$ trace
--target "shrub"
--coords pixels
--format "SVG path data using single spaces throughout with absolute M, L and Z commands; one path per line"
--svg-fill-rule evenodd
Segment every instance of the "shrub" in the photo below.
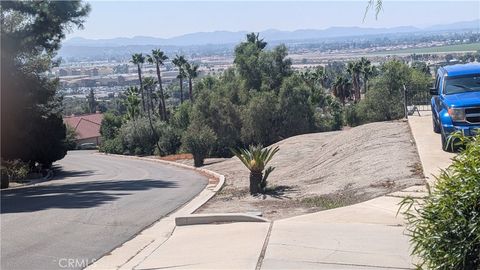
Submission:
M 198 95 L 193 108 L 191 122 L 201 123 L 211 128 L 217 136 L 217 140 L 213 143 L 212 154 L 222 157 L 231 157 L 230 147 L 235 147 L 241 143 L 241 122 L 239 110 L 223 93 L 213 93 L 203 92 Z
M 109 139 L 102 141 L 102 143 L 99 148 L 99 151 L 102 152 L 113 154 L 123 154 L 124 150 L 123 151 L 123 146 L 121 138 L 117 137 L 118 138 Z
M 285 79 L 282 85 L 278 96 L 279 104 L 279 111 L 278 115 L 280 119 L 279 124 L 280 137 L 285 138 L 314 131 L 314 109 L 309 99 L 311 90 L 300 80 L 302 79 L 298 76 L 292 76 L 286 79 Z
M 180 148 L 181 142 L 180 136 L 177 133 L 172 127 L 164 123 L 164 124 L 161 125 L 159 132 L 159 139 L 158 144 L 160 148 L 161 152 L 159 153 L 157 149 L 155 149 L 155 154 L 158 155 L 162 156 L 166 155 L 175 154 L 178 150 Z
M 193 155 L 195 167 L 203 166 L 204 160 L 210 153 L 212 149 L 212 146 L 215 142 L 217 137 L 212 129 L 207 126 L 194 123 L 187 130 L 184 134 L 182 140 L 183 147 L 189 152 Z
M 66 125 L 66 136 L 64 142 L 67 150 L 75 150 L 77 147 L 76 139 L 77 135 L 75 129 L 71 127 L 68 125 Z
M 1 188 L 8 188 L 10 180 L 11 181 L 13 181 L 20 182 L 26 178 L 30 170 L 29 169 L 29 164 L 25 163 L 18 159 L 12 161 L 2 160 L 1 163 L 1 172 L 2 170 L 1 177 Z
M 276 141 L 278 137 L 277 132 L 278 128 L 276 124 L 277 116 L 277 98 L 274 93 L 268 92 L 263 92 L 253 96 L 248 104 L 242 112 L 242 128 L 241 132 L 243 143 L 248 144 L 255 143 L 268 145 Z
M 122 125 L 122 118 L 121 116 L 117 116 L 111 112 L 107 112 L 106 114 L 105 112 L 103 119 L 101 123 L 100 132 L 101 135 L 104 140 L 114 139 L 118 134 L 118 130 Z
M 130 120 L 124 123 L 119 130 L 118 135 L 121 141 L 123 146 L 123 150 L 125 154 L 142 155 L 152 155 L 156 146 L 156 136 L 152 132 L 148 119 L 145 117 L 140 117 L 135 120 Z M 160 121 L 153 121 L 154 127 L 157 131 L 158 135 L 160 132 Z
M 188 127 L 190 123 L 190 119 L 192 108 L 190 101 L 185 101 L 184 103 L 179 106 L 178 107 L 172 117 L 171 122 L 172 126 L 177 129 L 183 131 L 185 131 Z
M 358 126 L 359 125 L 363 123 L 361 122 L 366 120 L 367 119 L 362 119 L 362 117 L 359 113 L 359 109 L 357 104 L 347 104 L 345 107 L 345 120 L 346 124 L 352 127 Z
M 403 212 L 407 219 L 407 229 L 412 238 L 413 247 L 413 254 L 418 255 L 421 260 L 419 266 L 431 269 L 479 269 L 480 263 L 480 134 L 475 137 L 470 139 L 459 137 L 465 144 L 464 150 L 454 158 L 451 166 L 441 172 L 433 190 L 423 202 L 417 202 L 410 198 L 404 199 L 402 206 L 407 208 Z M 415 203 L 419 205 L 414 207 Z

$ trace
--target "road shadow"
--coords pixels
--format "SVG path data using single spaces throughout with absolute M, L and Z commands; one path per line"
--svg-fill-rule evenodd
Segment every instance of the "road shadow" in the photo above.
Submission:
M 33 212 L 52 208 L 73 209 L 90 208 L 116 200 L 121 196 L 129 195 L 132 192 L 152 189 L 165 188 L 177 188 L 178 186 L 174 182 L 159 180 L 143 179 L 141 180 L 100 181 L 56 185 L 40 186 L 35 186 L 18 189 L 6 190 L 1 192 L 1 213 Z
M 94 175 L 96 173 L 92 170 L 64 170 L 62 166 L 60 165 L 55 165 L 52 167 L 54 174 L 52 180 L 59 180 L 67 178 L 78 177 L 82 177 Z

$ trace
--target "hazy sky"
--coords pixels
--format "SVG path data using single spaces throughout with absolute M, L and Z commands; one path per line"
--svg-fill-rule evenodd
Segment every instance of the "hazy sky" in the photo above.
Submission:
M 480 0 L 464 1 L 392 1 L 384 0 L 384 7 L 377 21 L 372 10 L 363 23 L 363 16 L 368 0 L 346 1 L 242 1 L 212 1 L 208 2 L 192 1 L 187 2 L 147 1 L 120 1 L 89 1 L 92 10 L 83 30 L 76 30 L 67 37 L 104 38 L 142 36 L 150 36 L 166 38 L 193 32 L 206 32 L 220 30 L 237 31 L 241 30 L 252 31 L 260 31 L 268 29 L 290 30 L 305 29 L 322 29 L 333 26 L 387 27 L 400 26 L 413 26 L 422 27 L 431 25 L 480 19 Z

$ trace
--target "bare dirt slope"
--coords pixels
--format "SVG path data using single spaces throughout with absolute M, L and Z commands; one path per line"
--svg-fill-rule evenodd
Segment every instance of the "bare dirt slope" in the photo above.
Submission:
M 266 195 L 253 197 L 248 194 L 249 172 L 237 158 L 233 158 L 206 166 L 205 168 L 224 174 L 226 178 L 226 184 L 222 190 L 198 212 L 236 212 L 261 211 L 265 217 L 275 219 L 352 204 L 416 185 L 424 184 L 419 158 L 407 123 L 403 121 L 369 123 L 368 124 L 342 131 L 334 132 L 309 134 L 292 137 L 274 144 L 279 146 L 280 150 L 269 164 L 277 168 L 268 178 L 269 190 Z

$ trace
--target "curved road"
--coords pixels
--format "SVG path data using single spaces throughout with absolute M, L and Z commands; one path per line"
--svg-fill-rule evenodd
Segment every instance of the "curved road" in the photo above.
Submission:
M 152 162 L 100 155 L 87 151 L 72 151 L 62 160 L 58 162 L 59 172 L 55 179 L 38 185 L 1 192 L 1 269 L 79 269 L 128 240 L 143 229 L 190 200 L 204 188 L 208 182 L 207 178 L 193 171 Z

